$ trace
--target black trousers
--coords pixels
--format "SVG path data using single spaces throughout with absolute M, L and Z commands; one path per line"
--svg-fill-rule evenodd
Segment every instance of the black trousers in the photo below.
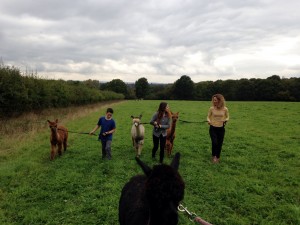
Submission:
M 209 131 L 210 136 L 212 145 L 212 156 L 217 156 L 215 157 L 220 158 L 220 156 L 222 148 L 225 132 L 225 128 L 223 127 L 216 127 L 210 126 Z
M 155 155 L 157 151 L 159 146 L 160 146 L 160 163 L 162 163 L 164 158 L 164 152 L 166 141 L 166 136 L 161 135 L 158 137 L 154 135 L 153 136 L 153 142 L 152 157 L 155 157 Z

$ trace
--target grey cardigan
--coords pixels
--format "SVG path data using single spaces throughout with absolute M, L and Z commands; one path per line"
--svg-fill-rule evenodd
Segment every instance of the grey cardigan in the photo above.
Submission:
M 167 129 L 171 127 L 171 118 L 168 118 L 165 114 L 158 123 L 159 124 L 162 126 L 159 128 L 153 128 L 153 135 L 157 137 L 159 137 L 161 135 L 165 137 L 166 135 L 167 137 Z M 157 121 L 158 113 L 159 112 L 155 112 L 151 119 L 150 124 L 154 125 L 154 122 Z

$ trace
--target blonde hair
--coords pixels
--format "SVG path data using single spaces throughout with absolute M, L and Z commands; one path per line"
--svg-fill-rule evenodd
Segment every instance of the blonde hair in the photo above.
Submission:
M 218 100 L 218 108 L 224 108 L 225 106 L 225 99 L 223 95 L 221 94 L 216 94 L 212 96 L 212 100 L 210 101 L 212 101 L 212 105 L 214 105 L 213 100 L 215 98 L 219 99 Z

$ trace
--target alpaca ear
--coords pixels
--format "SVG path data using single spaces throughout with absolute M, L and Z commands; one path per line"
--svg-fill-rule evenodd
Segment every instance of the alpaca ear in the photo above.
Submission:
M 175 156 L 172 161 L 170 165 L 172 168 L 174 168 L 177 172 L 179 167 L 180 153 L 177 152 L 175 155 Z
M 142 117 L 142 114 L 140 114 L 139 119 L 143 118 Z
M 58 123 L 58 119 L 56 119 L 55 122 Z
M 152 169 L 143 162 L 137 157 L 135 157 L 135 158 L 137 162 L 140 166 L 147 177 L 149 177 L 152 172 Z
M 133 118 L 135 117 L 131 115 L 132 120 Z
M 48 123 L 51 123 L 50 120 L 47 120 Z

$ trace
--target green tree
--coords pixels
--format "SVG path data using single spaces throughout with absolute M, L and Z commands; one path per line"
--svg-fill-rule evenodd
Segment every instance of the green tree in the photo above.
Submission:
M 255 95 L 254 90 L 255 90 L 254 86 L 254 82 L 244 78 L 237 81 L 236 82 L 236 100 L 244 101 L 255 100 Z
M 139 79 L 135 82 L 135 86 L 136 96 L 138 99 L 142 99 L 146 97 L 148 95 L 149 91 L 149 84 L 146 78 L 143 78 L 145 77 Z
M 266 79 L 258 79 L 254 80 L 255 88 L 256 99 L 254 100 L 265 101 L 273 101 L 278 100 L 278 93 L 282 91 L 282 86 L 280 78 L 278 76 L 274 75 L 275 76 L 269 77 Z
M 102 84 L 102 89 L 112 91 L 114 92 L 123 94 L 125 97 L 126 98 L 128 97 L 129 93 L 128 88 L 126 84 L 126 83 L 119 79 L 113 79 L 113 80 L 103 85 Z
M 28 99 L 27 90 L 21 75 L 19 69 L 14 67 L 10 67 L 0 66 L 0 111 L 2 115 L 6 116 L 10 116 L 13 114 L 19 114 L 25 110 L 27 109 L 27 105 Z
M 290 100 L 293 101 L 300 101 L 300 78 L 292 78 L 288 79 L 284 79 L 282 80 L 284 85 L 289 92 L 290 94 Z
M 166 100 L 170 99 L 172 87 L 172 84 L 151 84 L 150 87 L 149 94 L 147 95 L 147 99 L 150 99 L 155 100 L 153 99 L 162 100 Z
M 92 80 L 90 79 L 82 82 L 87 86 L 91 88 L 99 89 L 100 87 L 100 82 L 97 80 Z
M 237 87 L 236 84 L 237 86 L 237 81 L 235 80 L 224 80 L 226 81 L 222 81 L 221 86 L 221 91 L 218 93 L 222 93 L 225 97 L 227 99 L 233 100 L 237 100 L 236 91 Z
M 196 84 L 195 85 L 195 99 L 200 100 L 205 100 L 203 101 L 211 100 L 212 95 L 216 93 L 216 89 L 215 84 L 213 81 L 202 81 L 204 82 L 200 82 Z
M 172 94 L 174 99 L 183 100 L 191 100 L 195 99 L 195 95 L 194 97 L 195 91 L 195 87 L 194 83 L 189 76 L 185 75 L 184 75 L 174 83 L 173 88 Z

